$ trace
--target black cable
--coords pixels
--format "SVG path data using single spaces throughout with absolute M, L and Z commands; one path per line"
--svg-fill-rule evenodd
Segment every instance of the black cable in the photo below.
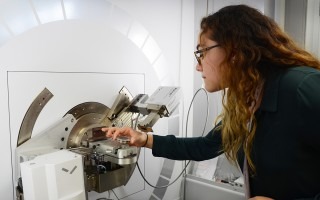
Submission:
M 113 189 L 111 190 L 117 199 L 118 200 L 120 200 L 116 194 Z
M 189 116 L 190 110 L 195 98 L 199 91 L 203 90 L 204 91 L 206 95 L 207 105 L 207 111 L 206 118 L 203 130 L 201 136 L 203 137 L 205 129 L 207 122 L 209 112 L 208 105 L 209 104 L 208 95 L 206 90 L 202 88 L 199 88 L 194 95 L 190 104 L 189 107 L 187 115 L 186 124 L 186 138 L 187 136 L 187 127 Z M 165 188 L 171 185 L 177 181 L 186 170 L 187 166 L 189 165 L 191 161 L 189 160 L 181 172 L 174 181 L 173 181 L 167 185 L 161 186 L 155 186 L 149 183 L 144 176 L 139 166 L 138 161 L 136 164 L 140 174 L 146 183 L 150 186 L 157 189 Z
M 167 185 L 161 186 L 155 186 L 148 182 L 144 176 L 139 166 L 138 162 L 136 163 L 138 164 L 136 164 L 139 171 L 139 172 L 146 183 L 150 186 L 157 189 L 160 189 L 168 187 L 177 181 L 183 173 L 184 173 L 185 169 L 191 161 L 189 161 L 185 167 L 177 177 L 176 179 Z

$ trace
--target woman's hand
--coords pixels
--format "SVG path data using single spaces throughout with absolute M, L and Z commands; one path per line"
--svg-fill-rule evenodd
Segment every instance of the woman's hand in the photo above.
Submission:
M 273 200 L 273 199 L 266 197 L 260 196 L 257 196 L 253 197 L 247 200 Z
M 102 128 L 101 130 L 105 132 L 107 137 L 112 137 L 113 141 L 114 140 L 119 136 L 126 136 L 130 138 L 130 140 L 129 144 L 133 146 L 141 147 L 145 147 L 152 148 L 153 138 L 151 134 L 147 135 L 147 133 L 140 132 L 136 131 L 131 128 L 127 127 L 117 128 L 119 127 L 109 127 L 107 128 Z

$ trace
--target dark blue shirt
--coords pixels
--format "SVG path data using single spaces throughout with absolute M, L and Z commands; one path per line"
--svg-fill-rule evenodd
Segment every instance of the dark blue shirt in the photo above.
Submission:
M 266 79 L 263 97 L 260 107 L 255 114 L 257 121 L 257 128 L 253 144 L 252 157 L 257 172 L 251 175 L 249 180 L 250 186 L 251 196 L 264 196 L 279 200 L 306 199 L 320 199 L 320 71 L 309 67 L 295 67 L 285 70 L 277 70 L 270 73 Z M 153 150 L 153 155 L 178 160 L 192 160 L 199 161 L 213 158 L 221 154 L 221 132 L 215 128 L 204 137 L 184 138 L 177 138 L 171 135 L 165 136 L 160 136 L 154 135 Z M 243 163 L 243 151 L 239 151 L 238 163 Z

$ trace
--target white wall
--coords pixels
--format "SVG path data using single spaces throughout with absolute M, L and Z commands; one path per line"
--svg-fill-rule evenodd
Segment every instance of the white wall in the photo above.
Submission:
M 306 31 L 305 44 L 305 48 L 308 50 L 320 59 L 320 9 L 320 0 L 308 0 L 307 3 L 307 7 L 306 26 Z

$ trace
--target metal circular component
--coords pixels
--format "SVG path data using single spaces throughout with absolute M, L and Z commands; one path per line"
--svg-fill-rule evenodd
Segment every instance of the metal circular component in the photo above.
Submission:
M 78 119 L 84 115 L 91 113 L 103 114 L 105 115 L 109 112 L 110 108 L 109 108 L 103 104 L 96 102 L 86 102 L 84 103 L 78 104 L 78 105 L 69 110 L 66 114 L 71 114 L 77 119 Z
M 87 102 L 78 105 L 69 110 L 66 114 L 71 114 L 78 120 L 77 122 L 71 131 L 68 138 L 67 144 L 67 148 L 73 148 L 80 147 L 82 143 L 82 141 L 86 141 L 89 138 L 93 136 L 87 133 L 91 133 L 91 129 L 96 127 L 107 126 L 107 127 L 111 125 L 111 121 L 107 119 L 106 118 L 106 113 L 108 113 L 110 109 L 106 106 L 100 103 L 94 102 Z
M 122 144 L 128 144 L 130 141 L 130 137 L 124 136 L 118 136 L 117 139 L 118 142 Z

